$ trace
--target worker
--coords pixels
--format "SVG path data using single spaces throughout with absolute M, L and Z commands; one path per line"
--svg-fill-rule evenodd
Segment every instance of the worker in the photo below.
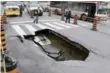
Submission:
M 66 11 L 66 19 L 65 23 L 68 23 L 66 22 L 70 23 L 71 13 L 70 9 L 67 13 Z
M 38 16 L 41 12 L 40 7 L 38 7 L 38 11 L 37 9 L 38 12 Z
M 19 5 L 20 11 L 20 17 L 22 17 L 23 8 L 22 5 Z
M 48 16 L 51 16 L 51 9 L 49 9 Z
M 36 15 L 36 19 L 35 17 L 34 23 L 38 23 L 38 13 L 39 15 L 38 11 L 38 9 L 35 13 Z
M 78 16 L 76 14 L 74 17 L 74 24 L 79 24 L 77 23 L 78 19 Z

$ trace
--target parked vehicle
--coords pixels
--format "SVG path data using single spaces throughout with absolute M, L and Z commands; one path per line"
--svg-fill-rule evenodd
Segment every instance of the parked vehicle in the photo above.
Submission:
M 20 14 L 20 10 L 19 6 L 6 6 L 4 10 L 4 13 L 8 16 L 15 15 L 19 16 Z
M 39 7 L 40 11 L 38 14 L 40 16 L 44 15 L 43 14 L 43 9 L 42 8 L 38 3 L 34 3 L 34 0 L 31 4 L 30 1 L 27 5 L 27 10 L 28 14 L 32 17 L 35 16 L 38 10 Z
M 19 2 L 11 1 L 7 1 L 4 7 L 4 13 L 8 16 L 17 15 L 15 16 L 20 16 L 20 6 L 22 6 L 24 10 L 24 7 L 22 3 L 23 2 L 17 1 Z
M 92 1 L 80 2 L 69 2 L 71 3 L 66 2 L 62 2 L 52 1 L 50 4 L 51 7 L 56 7 L 56 9 L 54 10 L 56 14 L 57 14 L 61 15 L 62 13 L 61 8 L 62 10 L 62 4 L 66 3 L 64 4 L 67 5 L 65 9 L 65 14 L 67 10 L 68 11 L 70 9 L 72 13 L 71 17 L 73 17 L 76 13 L 80 18 L 80 19 L 85 21 L 85 20 L 89 21 L 93 21 L 94 16 L 95 17 L 98 17 L 99 22 L 106 21 L 107 19 L 107 7 L 106 9 L 107 5 L 107 2 L 103 2 L 99 1 L 95 2 L 97 1 L 94 1 L 90 2 Z M 58 5 L 59 3 L 59 7 Z
M 49 1 L 40 1 L 38 2 L 41 7 L 42 7 L 44 12 L 48 12 L 49 11 L 49 7 L 50 3 Z

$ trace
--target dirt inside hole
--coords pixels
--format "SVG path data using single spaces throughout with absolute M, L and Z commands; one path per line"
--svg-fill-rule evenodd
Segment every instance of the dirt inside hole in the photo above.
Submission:
M 86 50 L 88 49 L 78 43 L 72 41 L 59 34 L 52 32 L 48 31 L 50 32 L 42 32 L 36 36 L 40 37 L 45 36 L 51 43 L 51 44 L 43 46 L 45 50 L 49 50 L 47 51 L 51 53 L 50 54 L 46 54 L 57 61 L 73 60 L 83 60 L 83 61 L 87 58 L 89 54 L 89 50 Z M 58 52 L 55 53 L 57 54 L 52 54 L 50 51 L 51 49 L 55 49 L 60 51 Z M 56 55 L 57 55 L 57 57 L 53 57 Z
M 47 37 L 51 42 L 51 46 L 52 46 L 58 49 L 62 52 L 61 58 L 63 59 L 61 60 L 85 60 L 87 57 L 89 53 L 89 51 L 85 48 L 79 44 L 74 42 L 71 42 L 62 38 L 55 35 L 51 33 L 51 34 L 46 35 Z

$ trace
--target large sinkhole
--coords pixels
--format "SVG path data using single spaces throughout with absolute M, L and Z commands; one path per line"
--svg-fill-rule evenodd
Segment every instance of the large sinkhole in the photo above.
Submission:
M 40 40 L 39 45 L 42 45 L 42 47 L 41 47 L 46 54 L 53 59 L 57 61 L 73 60 L 85 60 L 88 56 L 89 55 L 89 51 L 84 47 L 78 43 L 75 42 L 70 40 L 62 35 L 54 31 L 50 30 L 46 29 L 48 30 L 44 30 L 38 31 L 37 30 L 36 35 L 34 39 L 37 37 L 38 38 L 40 38 L 41 42 Z M 48 41 L 48 44 L 44 45 L 40 44 L 40 42 L 47 43 Z

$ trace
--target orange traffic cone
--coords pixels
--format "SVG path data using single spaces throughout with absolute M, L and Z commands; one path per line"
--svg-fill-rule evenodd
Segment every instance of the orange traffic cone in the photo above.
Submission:
M 5 32 L 2 28 L 1 30 L 1 34 L 0 32 L 1 40 L 1 45 L 0 43 L 1 50 L 2 48 L 5 52 L 6 48 L 6 43 L 5 36 Z
M 0 46 L 1 50 L 1 62 L 2 66 L 1 64 L 1 69 L 0 73 L 18 73 L 17 62 L 18 61 L 14 61 L 16 60 L 12 58 L 5 54 L 6 46 L 5 33 L 4 29 L 3 28 L 2 26 L 1 29 L 1 34 L 0 32 L 1 40 Z
M 97 25 L 98 17 L 95 17 L 93 23 L 92 30 L 97 31 Z
M 1 25 L 4 25 L 7 21 L 7 16 L 5 15 L 4 14 L 1 18 Z
M 1 62 L 2 66 L 1 64 L 1 69 L 0 73 L 18 73 L 17 62 L 15 59 L 5 54 L 2 54 Z

